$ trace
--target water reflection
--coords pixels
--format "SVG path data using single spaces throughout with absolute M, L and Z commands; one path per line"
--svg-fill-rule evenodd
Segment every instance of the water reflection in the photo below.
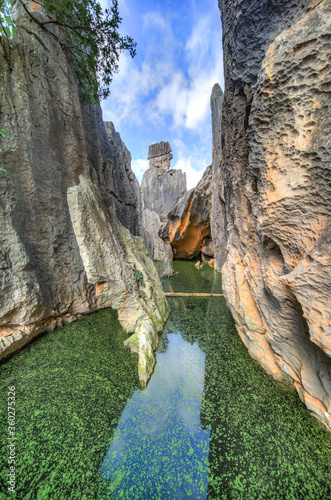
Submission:
M 103 475 L 111 489 L 100 498 L 154 499 L 203 498 L 210 500 L 299 500 L 304 499 L 324 500 L 331 497 L 331 438 L 312 418 L 295 393 L 277 383 L 251 358 L 236 331 L 232 317 L 223 297 L 180 297 L 170 299 L 171 311 L 157 357 L 157 368 L 145 393 L 137 392 L 125 409 L 120 425 L 115 433 L 115 439 L 103 465 Z M 199 271 L 190 262 L 173 262 L 177 276 L 163 280 L 164 289 L 172 286 L 174 291 L 221 292 L 221 277 L 206 265 Z
M 126 406 L 114 435 L 112 443 L 103 462 L 101 472 L 106 481 L 99 498 L 107 498 L 113 493 L 114 498 L 149 499 L 155 498 L 202 499 L 206 498 L 209 442 L 210 431 L 202 429 L 200 421 L 200 411 L 204 381 L 205 355 L 196 343 L 191 343 L 183 339 L 180 333 L 170 333 L 163 337 L 162 346 L 157 355 L 157 366 L 146 391 L 136 391 Z

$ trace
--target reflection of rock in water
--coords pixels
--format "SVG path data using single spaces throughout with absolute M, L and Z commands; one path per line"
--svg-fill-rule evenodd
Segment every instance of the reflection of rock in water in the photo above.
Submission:
M 168 258 L 165 258 L 164 263 L 164 271 L 162 275 L 162 278 L 169 277 L 173 276 L 175 274 L 173 270 L 170 262 Z
M 169 344 L 168 333 L 170 332 L 165 332 L 159 335 L 159 341 L 158 352 L 161 353 L 165 353 L 167 350 Z

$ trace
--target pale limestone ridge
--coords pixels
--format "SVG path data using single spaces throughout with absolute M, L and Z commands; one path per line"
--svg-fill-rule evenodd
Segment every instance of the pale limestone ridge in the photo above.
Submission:
M 174 157 L 171 153 L 172 150 L 170 146 L 169 142 L 165 142 L 161 141 L 163 142 L 153 144 L 149 146 L 148 156 L 147 157 L 149 160 L 149 168 L 161 168 L 167 171 L 170 167 L 171 159 Z
M 117 230 L 119 235 L 144 234 L 141 222 L 141 197 L 138 182 L 131 169 L 131 156 L 112 124 L 104 124 L 100 106 L 82 104 L 74 70 L 60 44 L 27 16 L 21 4 L 15 3 L 17 30 L 14 41 L 0 36 L 0 60 L 1 88 L 0 93 L 1 127 L 8 131 L 13 140 L 2 141 L 1 165 L 10 175 L 0 175 L 1 204 L 0 202 L 0 357 L 5 358 L 25 345 L 40 333 L 73 321 L 81 316 L 112 304 L 104 301 L 100 293 L 100 279 L 93 284 L 87 277 L 71 221 L 66 192 L 78 184 L 80 175 L 95 186 L 90 191 L 99 193 L 98 204 L 103 206 L 98 217 L 103 217 L 117 229 L 120 223 L 128 229 Z M 141 254 L 143 247 L 141 239 L 133 236 L 129 244 L 132 253 Z M 158 307 L 149 296 L 149 312 L 155 307 L 154 333 L 160 329 Z M 151 332 L 144 339 L 150 338 L 150 346 L 138 346 L 146 352 L 155 346 L 155 335 Z M 143 255 L 144 271 L 151 268 L 153 262 Z M 120 282 L 125 263 L 115 265 Z M 145 333 L 139 334 L 142 322 L 136 324 L 139 340 Z M 39 10 L 37 19 L 45 19 L 43 11 Z M 153 270 L 149 270 L 146 276 L 153 280 Z M 86 245 L 94 245 L 94 241 L 85 239 Z M 145 373 L 149 373 L 150 365 L 145 365 Z M 125 318 L 125 307 L 122 303 L 121 310 Z M 107 252 L 101 245 L 100 251 Z M 146 325 L 146 332 L 152 327 Z
M 142 217 L 143 227 L 152 235 L 154 250 L 154 260 L 163 260 L 167 258 L 172 261 L 173 255 L 171 247 L 162 240 L 158 234 L 163 221 L 166 219 L 167 215 L 183 194 L 186 193 L 186 174 L 178 169 L 169 169 L 171 158 L 171 148 L 168 142 L 163 142 L 150 145 L 148 156 L 150 160 L 150 168 L 144 173 L 141 185 L 142 203 Z
M 157 332 L 161 331 L 169 312 L 169 307 L 163 292 L 161 283 L 155 268 L 147 252 L 142 239 L 134 236 L 119 223 L 111 208 L 106 209 L 98 188 L 88 179 L 80 176 L 80 184 L 68 189 L 68 202 L 71 218 L 79 249 L 88 281 L 95 286 L 103 307 L 111 307 L 117 310 L 120 323 L 126 332 L 133 334 L 125 343 L 134 352 L 138 353 L 139 358 L 138 367 L 139 380 L 142 386 L 146 386 L 155 366 L 154 352 L 158 343 Z M 136 270 L 141 271 L 146 287 L 141 286 L 135 277 Z
M 224 197 L 224 186 L 221 175 L 221 132 L 222 108 L 224 95 L 220 86 L 217 82 L 213 87 L 210 100 L 212 120 L 213 150 L 212 175 L 212 179 L 211 188 L 212 196 L 211 219 L 210 223 L 214 249 L 214 256 L 215 260 L 214 265 L 215 269 L 220 273 L 226 259 L 226 223 Z
M 273 3 L 263 0 L 254 3 L 249 0 L 219 0 L 222 14 L 226 89 L 223 105 L 221 138 L 222 144 L 219 191 L 224 203 L 224 212 L 220 211 L 220 223 L 225 213 L 227 249 L 226 261 L 223 267 L 223 289 L 241 337 L 251 355 L 275 378 L 294 387 L 305 404 L 326 427 L 331 430 L 331 200 L 331 184 L 330 63 L 331 6 L 329 1 L 283 0 Z

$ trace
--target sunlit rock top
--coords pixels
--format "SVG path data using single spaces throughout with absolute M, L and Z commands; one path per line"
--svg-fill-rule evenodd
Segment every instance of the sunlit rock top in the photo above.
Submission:
M 163 142 L 153 144 L 149 146 L 148 156 L 149 162 L 149 168 L 161 168 L 165 170 L 169 170 L 171 159 L 174 157 L 171 153 L 172 150 L 170 146 L 169 142 Z

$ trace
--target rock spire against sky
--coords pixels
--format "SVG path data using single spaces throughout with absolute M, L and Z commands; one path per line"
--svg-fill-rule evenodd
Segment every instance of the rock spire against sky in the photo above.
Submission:
M 105 121 L 113 121 L 132 155 L 132 166 L 140 182 L 143 173 L 149 166 L 147 158 L 149 144 L 168 140 L 172 146 L 174 158 L 172 162 L 172 168 L 180 168 L 187 173 L 187 183 L 188 189 L 196 185 L 205 169 L 212 162 L 212 135 L 211 128 L 210 95 L 214 83 L 219 82 L 223 88 L 222 34 L 220 16 L 217 0 L 159 0 L 119 0 L 119 11 L 122 18 L 121 32 L 132 36 L 137 43 L 137 56 L 132 60 L 128 54 L 122 54 L 120 60 L 120 72 L 115 75 L 111 87 L 111 97 L 101 103 Z M 107 7 L 110 0 L 99 0 L 102 6 Z

